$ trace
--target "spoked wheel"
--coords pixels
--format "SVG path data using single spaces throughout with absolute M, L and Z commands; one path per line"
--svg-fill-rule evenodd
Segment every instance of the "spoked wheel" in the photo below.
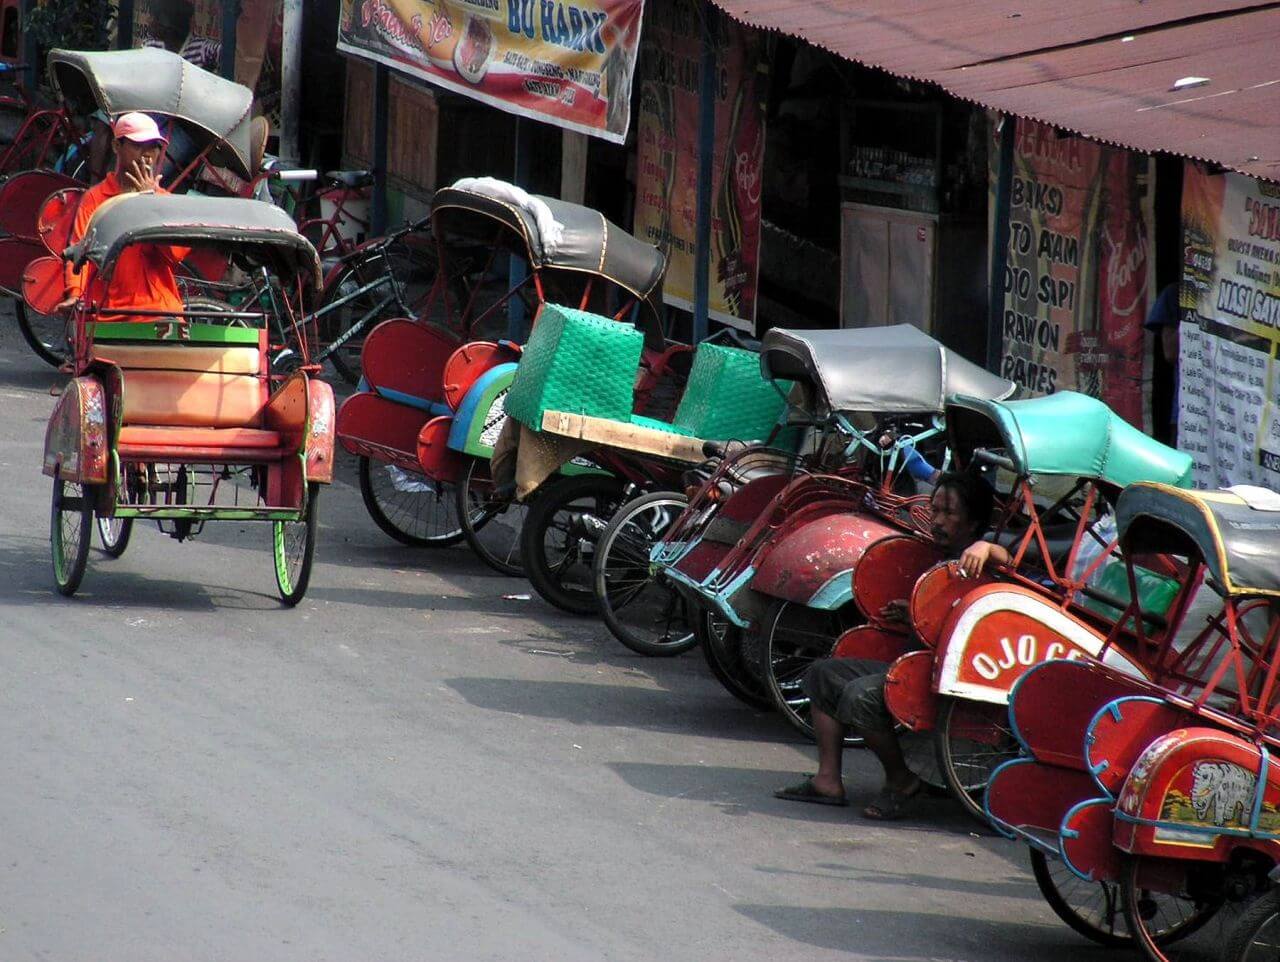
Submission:
M 458 543 L 463 537 L 453 485 L 433 482 L 421 475 L 407 472 L 392 465 L 372 462 L 368 457 L 360 457 L 358 469 L 361 493 L 369 514 L 382 531 L 403 544 L 418 547 L 443 547 Z
M 1125 916 L 1135 941 L 1145 957 L 1155 962 L 1217 962 L 1223 945 L 1242 915 L 1247 885 L 1238 889 L 1228 882 L 1228 867 L 1217 863 L 1203 863 L 1131 857 L 1127 861 L 1121 887 Z M 1240 892 L 1239 897 L 1228 897 L 1228 892 Z
M 104 552 L 111 558 L 118 558 L 122 556 L 126 549 L 130 540 L 133 524 L 133 518 L 121 518 L 97 516 L 96 521 L 100 543 Z
M 1032 872 L 1038 887 L 1049 906 L 1059 918 L 1078 933 L 1099 944 L 1110 947 L 1132 946 L 1132 937 L 1124 914 L 1120 884 L 1115 882 L 1089 882 L 1076 875 L 1061 861 L 1033 848 L 1030 852 Z
M 725 619 L 709 611 L 702 610 L 693 617 L 693 626 L 706 662 L 713 676 L 735 697 L 752 708 L 761 711 L 773 709 L 773 701 L 763 684 L 746 666 L 742 653 L 742 630 Z
M 594 591 L 604 621 L 613 635 L 632 651 L 649 656 L 673 656 L 690 650 L 699 641 L 693 632 L 687 604 L 653 567 L 650 560 L 650 552 L 688 505 L 687 496 L 671 492 L 653 492 L 632 500 L 618 512 L 603 533 L 597 547 L 594 574 Z
M 1264 894 L 1251 903 L 1237 921 L 1221 956 L 1222 962 L 1274 962 L 1280 958 L 1280 888 L 1275 888 Z
M 463 536 L 476 555 L 486 564 L 500 573 L 519 577 L 524 575 L 520 549 L 520 536 L 529 508 L 521 503 L 495 500 L 492 496 L 493 486 L 489 471 L 489 462 L 474 457 L 469 462 L 456 488 L 457 509 Z
M 802 686 L 804 675 L 814 662 L 829 656 L 845 626 L 838 613 L 809 608 L 793 602 L 774 600 L 763 619 L 759 642 L 759 673 L 774 707 L 792 727 L 808 738 L 814 737 L 809 715 L 809 698 Z M 846 739 L 846 745 L 861 745 L 861 739 L 850 737 Z
M 14 301 L 17 322 L 22 336 L 39 358 L 52 366 L 59 367 L 69 360 L 71 353 L 67 316 L 60 314 L 41 315 L 28 306 L 20 297 Z
M 77 590 L 85 572 L 90 544 L 93 513 L 92 487 L 63 481 L 60 469 L 54 475 L 51 511 L 51 539 L 52 559 L 56 590 L 64 596 L 72 596 Z
M 616 478 L 599 475 L 582 475 L 560 479 L 550 484 L 535 496 L 521 531 L 521 555 L 525 571 L 532 585 L 545 600 L 564 611 L 581 615 L 596 614 L 599 610 L 593 590 L 592 570 L 598 541 L 623 501 L 624 483 Z
M 285 606 L 293 607 L 301 601 L 307 589 L 312 566 L 317 529 L 319 485 L 313 483 L 308 485 L 306 509 L 298 521 L 277 521 L 273 523 L 273 555 L 278 591 Z
M 971 816 L 986 825 L 984 802 L 986 787 L 995 768 L 1020 754 L 1010 723 L 1007 706 L 950 698 L 945 699 L 939 711 L 935 732 L 937 763 L 948 789 Z

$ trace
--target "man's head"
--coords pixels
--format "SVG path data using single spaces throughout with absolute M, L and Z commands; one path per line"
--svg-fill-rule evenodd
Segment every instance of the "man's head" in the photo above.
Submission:
M 983 535 L 990 521 L 994 505 L 994 496 L 990 485 L 975 472 L 945 472 L 938 478 L 931 501 L 932 514 L 931 529 L 935 542 L 947 552 L 958 552 Z
M 138 112 L 121 114 L 114 122 L 112 128 L 117 158 L 117 174 L 121 175 L 139 163 L 148 170 L 155 170 L 167 141 L 154 120 L 148 115 Z

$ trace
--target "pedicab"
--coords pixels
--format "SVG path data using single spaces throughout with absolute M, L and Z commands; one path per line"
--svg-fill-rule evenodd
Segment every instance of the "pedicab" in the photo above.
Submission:
M 301 369 L 286 377 L 271 374 L 269 329 L 277 322 L 296 327 L 304 297 L 321 280 L 317 253 L 282 210 L 256 201 L 145 193 L 114 197 L 96 211 L 81 242 L 66 250 L 65 261 L 76 269 L 89 265 L 97 272 L 73 312 L 74 376 L 63 390 L 47 428 L 42 470 L 53 479 L 51 539 L 55 588 L 64 596 L 76 593 L 85 571 L 94 516 L 108 555 L 118 557 L 128 544 L 134 520 L 155 520 L 162 531 L 180 541 L 196 536 L 208 521 L 271 522 L 274 568 L 279 595 L 286 605 L 296 605 L 307 590 L 315 544 L 319 487 L 332 479 L 334 403 L 331 388 Z M 179 316 L 131 308 L 124 320 L 104 295 L 123 253 L 139 244 L 171 244 L 196 249 L 272 278 L 270 310 L 235 312 L 237 324 L 209 323 L 214 312 L 190 309 Z
M 970 814 L 985 822 L 981 798 L 992 769 L 1017 752 L 1005 710 L 1011 686 L 1028 667 L 1048 658 L 1101 658 L 1140 673 L 1142 655 L 1124 644 L 1104 649 L 1103 640 L 1128 598 L 1123 566 L 1117 560 L 1109 512 L 1124 485 L 1143 480 L 1189 486 L 1192 458 L 1148 438 L 1097 400 L 1074 392 L 1060 392 L 1047 397 L 1007 401 L 955 396 L 946 405 L 947 432 L 956 467 L 998 469 L 998 496 L 1006 506 L 993 535 L 1012 555 L 1007 570 L 989 569 L 976 579 L 962 577 L 956 563 L 941 563 L 910 538 L 885 539 L 870 547 L 854 569 L 851 586 L 869 622 L 841 638 L 836 656 L 890 661 L 885 691 L 890 713 L 910 731 L 935 733 L 939 767 L 948 787 Z M 873 613 L 889 597 L 910 598 L 911 629 L 878 623 Z M 1173 587 L 1166 576 L 1144 570 L 1140 581 L 1144 597 L 1170 600 Z
M 928 500 L 917 495 L 903 468 L 909 452 L 919 449 L 940 465 L 944 400 L 949 393 L 964 391 L 996 398 L 1012 396 L 1017 386 L 977 367 L 910 325 L 835 331 L 769 331 L 763 340 L 760 362 L 765 379 L 788 379 L 800 385 L 790 420 L 808 426 L 815 436 L 804 457 L 754 447 L 726 460 L 691 499 L 690 506 L 652 553 L 654 561 L 702 615 L 695 620 L 711 670 L 734 695 L 757 707 L 777 707 L 789 723 L 808 736 L 808 703 L 798 684 L 811 661 L 829 654 L 840 634 L 860 617 L 853 603 L 851 571 L 867 546 L 891 534 L 928 531 Z M 769 669 L 761 668 L 768 651 Z
M 1227 962 L 1251 957 L 1267 916 L 1239 918 L 1251 897 L 1268 890 L 1280 851 L 1280 783 L 1270 761 L 1278 742 L 1277 672 L 1280 643 L 1280 495 L 1256 487 L 1197 493 L 1159 484 L 1138 483 L 1124 490 L 1115 511 L 1130 597 L 1104 642 L 1108 651 L 1123 647 L 1140 661 L 1141 673 L 1127 672 L 1094 660 L 1050 660 L 1026 672 L 1014 687 L 1008 713 L 1024 755 L 997 768 L 987 793 L 987 812 L 999 830 L 1028 843 L 1041 860 L 1055 858 L 1075 876 L 1109 892 L 1110 910 L 1077 927 L 1100 941 L 1127 931 L 1148 958 L 1162 962 L 1214 959 L 1231 936 Z M 1152 558 L 1175 564 L 1177 592 L 1166 608 L 1143 597 L 1139 581 Z
M 113 51 L 73 51 L 54 49 L 48 55 L 50 78 L 65 108 L 77 116 L 99 111 L 110 118 L 134 110 L 170 119 L 171 154 L 180 149 L 182 164 L 163 184 L 170 191 L 182 190 L 203 163 L 213 163 L 249 180 L 261 162 L 261 148 L 251 138 L 253 96 L 248 88 L 194 66 L 172 52 L 154 48 Z M 67 360 L 67 320 L 58 313 L 38 314 L 22 300 L 23 284 L 56 285 L 61 267 L 45 260 L 42 267 L 33 263 L 51 252 L 61 256 L 83 185 L 57 172 L 40 170 L 19 173 L 0 186 L 0 232 L 8 236 L 0 237 L 0 290 L 17 298 L 17 318 L 24 337 L 42 359 L 58 367 Z M 208 272 L 215 261 L 191 269 Z
M 667 263 L 659 250 L 634 238 L 590 208 L 524 192 L 492 178 L 467 178 L 435 193 L 430 219 L 437 247 L 438 270 L 423 316 L 441 307 L 448 319 L 444 325 L 404 319 L 388 320 L 369 333 L 361 353 L 362 389 L 339 408 L 338 437 L 344 448 L 358 458 L 362 495 L 372 519 L 389 536 L 413 546 L 445 546 L 466 539 L 483 562 L 506 574 L 520 574 L 519 535 L 527 509 L 507 495 L 495 499 L 488 461 L 505 422 L 504 402 L 522 352 L 519 345 L 505 339 L 471 340 L 507 324 L 508 309 L 519 304 L 535 324 L 549 300 L 636 324 L 645 334 L 644 364 L 651 387 L 679 368 L 677 355 L 689 349 L 667 346 L 661 329 L 661 282 Z M 519 280 L 494 295 L 485 281 L 510 255 L 517 261 Z

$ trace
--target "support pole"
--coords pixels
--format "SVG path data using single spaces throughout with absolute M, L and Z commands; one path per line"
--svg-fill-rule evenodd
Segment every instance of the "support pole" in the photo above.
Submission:
M 241 10 L 241 0 L 222 0 L 221 45 L 220 74 L 225 78 L 235 80 L 237 32 L 238 23 Z
M 279 152 L 283 161 L 292 164 L 299 164 L 302 158 L 300 137 L 301 91 L 301 75 L 303 56 L 304 0 L 283 0 L 281 123 L 279 142 Z
M 715 26 L 716 8 L 708 1 L 702 4 L 703 17 L 702 43 L 699 84 L 698 149 L 697 156 L 695 258 L 694 271 L 694 303 L 692 340 L 695 345 L 707 337 L 709 312 L 712 186 L 715 137 L 715 77 L 716 73 Z
M 389 116 L 389 82 L 390 68 L 378 62 L 374 68 L 374 86 L 373 109 L 374 124 L 372 150 L 372 159 L 374 182 L 371 201 L 370 230 L 374 236 L 381 236 L 386 233 L 388 213 L 387 206 Z
M 987 369 L 999 373 L 1003 343 L 1004 284 L 1009 250 L 1011 205 L 1011 190 L 1017 118 L 1011 115 L 1004 115 L 1000 121 L 998 166 L 994 213 L 992 223 L 991 271 L 989 289 L 989 320 L 987 350 Z
M 527 190 L 530 186 L 534 129 L 531 122 L 517 116 L 515 123 L 515 139 L 513 181 L 515 185 Z M 518 297 L 512 297 L 508 302 L 508 320 L 507 339 L 523 343 L 527 332 L 528 320 L 524 302 Z M 512 253 L 509 260 L 509 290 L 527 278 L 527 266 L 520 255 Z
M 37 5 L 37 0 L 23 0 L 21 8 L 21 17 L 23 48 L 22 60 L 30 69 L 18 75 L 20 83 L 34 90 L 39 87 L 39 49 L 34 37 L 28 27 L 30 14 Z
M 118 0 L 117 7 L 117 49 L 128 49 L 133 46 L 134 32 L 134 0 Z

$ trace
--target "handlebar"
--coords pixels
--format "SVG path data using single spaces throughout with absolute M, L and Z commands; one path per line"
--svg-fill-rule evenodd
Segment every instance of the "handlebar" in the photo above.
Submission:
M 1012 460 L 1006 456 L 1000 455 L 983 448 L 976 448 L 973 453 L 973 457 L 974 461 L 992 465 L 1010 472 L 1016 474 L 1017 470 Z
M 291 182 L 313 181 L 317 179 L 319 173 L 314 169 L 294 169 L 290 170 L 272 170 L 268 175 L 269 179 L 276 181 Z

